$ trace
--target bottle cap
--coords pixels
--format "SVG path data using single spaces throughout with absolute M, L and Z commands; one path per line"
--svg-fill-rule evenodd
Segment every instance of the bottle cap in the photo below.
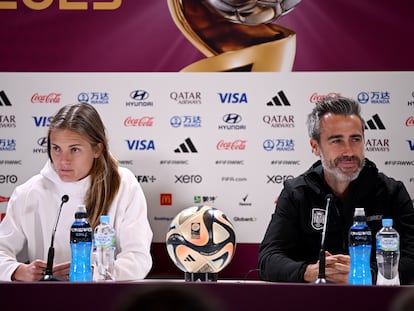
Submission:
M 393 219 L 385 218 L 383 218 L 382 221 L 382 226 L 385 227 L 392 227 L 393 223 Z
M 77 212 L 76 210 L 75 217 L 76 219 L 85 218 L 87 218 L 87 213 L 85 205 L 78 205 Z
M 364 208 L 355 208 L 354 216 L 365 216 L 365 213 Z
M 100 218 L 100 223 L 108 223 L 109 225 L 110 219 L 111 218 L 107 215 L 101 215 Z

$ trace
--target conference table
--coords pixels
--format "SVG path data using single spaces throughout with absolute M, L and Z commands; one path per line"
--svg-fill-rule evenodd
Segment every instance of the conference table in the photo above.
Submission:
M 148 279 L 134 282 L 86 283 L 56 282 L 0 282 L 0 310 L 100 310 L 121 310 L 133 297 L 161 289 L 179 289 L 191 295 L 195 293 L 209 301 L 214 301 L 220 308 L 216 310 L 230 311 L 235 310 L 273 310 L 302 311 L 325 310 L 340 311 L 361 310 L 390 311 L 395 302 L 413 291 L 414 293 L 414 286 L 398 286 L 394 287 L 380 286 L 362 286 L 330 284 L 308 284 L 274 283 L 260 281 L 238 280 L 219 280 L 215 282 L 190 282 L 178 279 Z

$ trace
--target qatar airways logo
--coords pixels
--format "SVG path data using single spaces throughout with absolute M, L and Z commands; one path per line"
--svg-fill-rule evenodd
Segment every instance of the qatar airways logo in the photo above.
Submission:
M 216 146 L 217 150 L 231 150 L 229 151 L 238 150 L 245 150 L 246 148 L 247 140 L 242 139 L 238 139 L 238 140 L 231 141 L 227 141 L 221 140 L 218 142 Z
M 124 126 L 127 127 L 153 127 L 154 117 L 150 116 L 144 116 L 140 118 L 135 118 L 131 116 L 128 116 L 124 121 Z
M 405 123 L 405 124 L 407 127 L 414 126 L 414 116 L 409 116 Z
M 323 100 L 328 97 L 336 97 L 340 96 L 340 93 L 335 92 L 331 92 L 325 95 L 319 94 L 315 92 L 310 97 L 310 103 L 315 103 Z
M 60 103 L 61 99 L 61 93 L 53 93 L 55 92 L 43 95 L 36 93 L 31 97 L 31 103 Z

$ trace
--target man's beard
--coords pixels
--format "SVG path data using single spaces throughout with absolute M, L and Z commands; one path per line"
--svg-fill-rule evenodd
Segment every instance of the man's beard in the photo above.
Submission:
M 350 182 L 356 179 L 359 175 L 364 165 L 365 159 L 365 158 L 361 159 L 355 156 L 345 156 L 337 158 L 332 162 L 332 161 L 327 162 L 322 153 L 321 151 L 320 156 L 321 160 L 323 169 L 327 172 L 334 176 L 338 181 L 343 182 Z M 354 173 L 348 174 L 345 173 L 341 171 L 341 170 L 338 166 L 339 162 L 343 161 L 347 161 L 346 160 L 358 161 L 358 169 Z

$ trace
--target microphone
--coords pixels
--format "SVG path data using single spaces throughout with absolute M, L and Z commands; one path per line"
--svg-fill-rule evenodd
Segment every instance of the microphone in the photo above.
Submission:
M 69 196 L 65 194 L 61 198 L 61 202 L 56 220 L 52 233 L 51 242 L 51 244 L 48 251 L 48 255 L 46 268 L 43 277 L 38 281 L 63 281 L 63 280 L 53 276 L 53 272 L 54 250 L 54 240 L 57 227 L 61 212 L 63 205 L 69 200 Z
M 327 283 L 326 279 L 325 270 L 326 263 L 325 265 L 325 239 L 327 227 L 328 217 L 330 202 L 333 198 L 333 194 L 327 194 L 325 198 L 326 202 L 325 213 L 324 224 L 322 232 L 321 243 L 321 247 L 319 253 L 319 266 L 318 277 L 316 281 L 315 280 L 315 284 L 325 284 Z

